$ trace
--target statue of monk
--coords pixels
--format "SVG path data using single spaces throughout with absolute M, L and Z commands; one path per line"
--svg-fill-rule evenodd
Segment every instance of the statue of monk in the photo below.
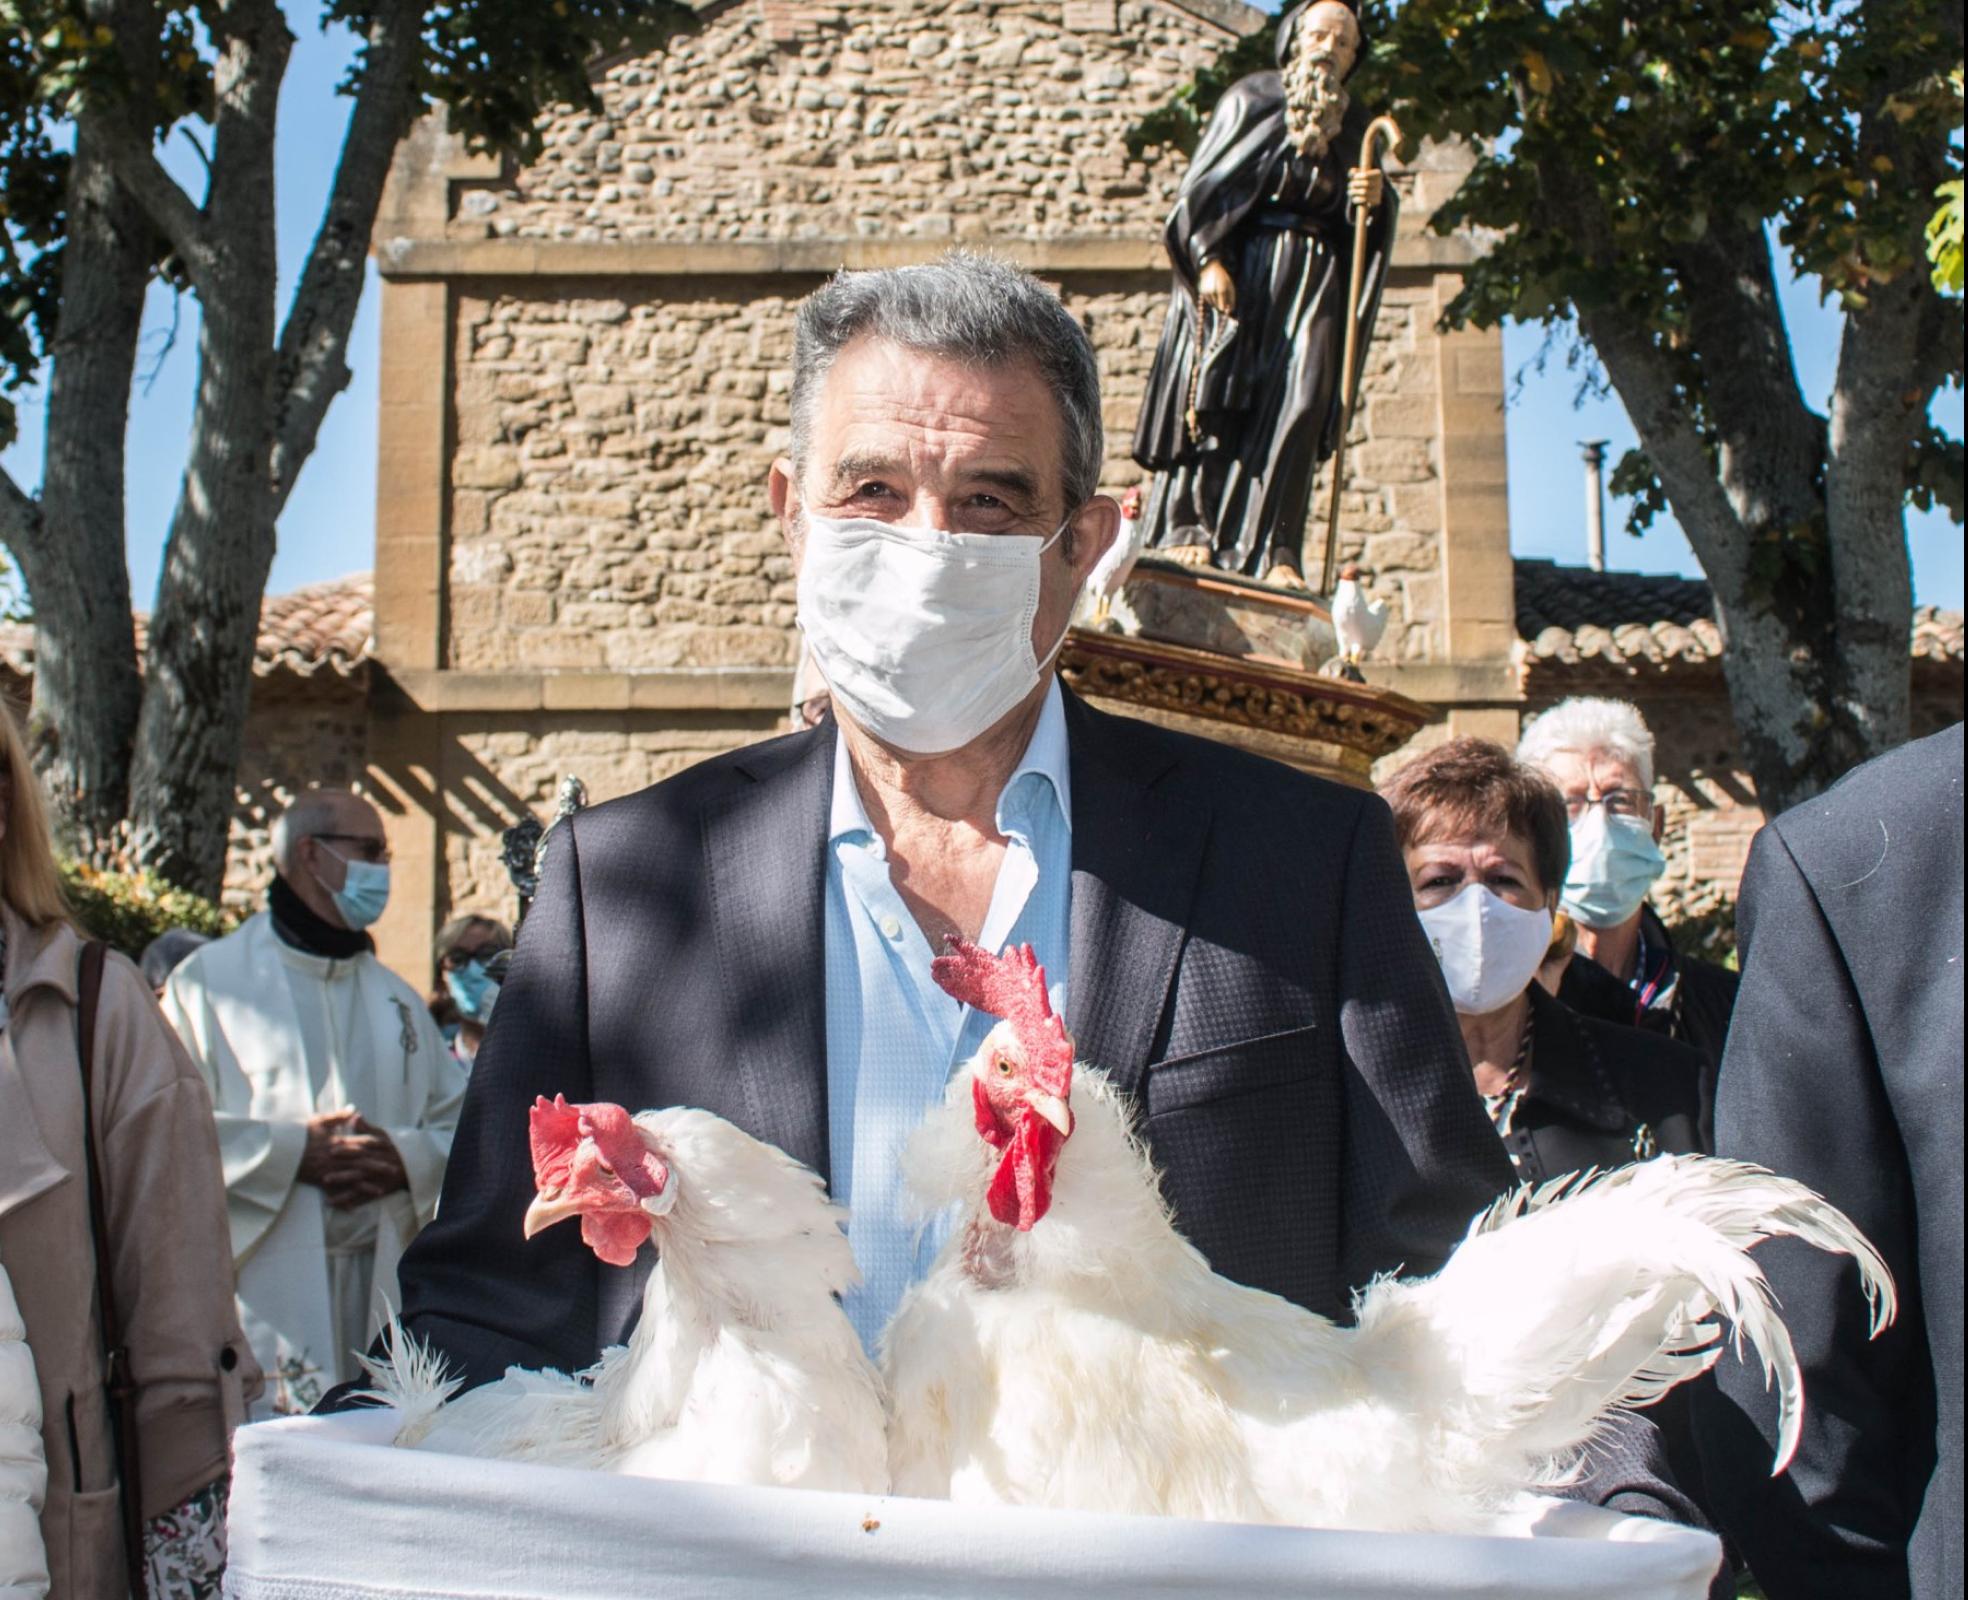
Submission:
M 1365 351 L 1391 252 L 1396 210 L 1377 173 L 1354 176 L 1368 115 L 1351 105 L 1344 83 L 1360 52 L 1360 33 L 1354 10 L 1339 0 L 1311 0 L 1287 12 L 1278 29 L 1279 70 L 1254 73 L 1233 84 L 1216 107 L 1183 182 L 1163 235 L 1175 275 L 1171 301 L 1136 430 L 1133 458 L 1154 475 L 1144 510 L 1147 546 L 1189 563 L 1304 588 L 1300 554 L 1315 472 L 1336 444 L 1355 205 L 1372 204 L 1357 348 Z

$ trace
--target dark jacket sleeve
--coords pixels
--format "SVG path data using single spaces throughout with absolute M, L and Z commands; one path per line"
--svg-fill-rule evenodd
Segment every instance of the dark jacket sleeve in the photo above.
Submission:
M 1771 1596 L 1906 1596 L 1910 1587 L 1903 1551 L 1932 1461 L 1932 1441 L 1911 1431 L 1912 1418 L 1932 1418 L 1932 1401 L 1913 1392 L 1928 1366 L 1910 1347 L 1920 1323 L 1918 1306 L 1902 1304 L 1899 1325 L 1875 1343 L 1867 1338 L 1867 1309 L 1849 1259 L 1779 1240 L 1756 1253 L 1781 1303 L 1804 1375 L 1807 1400 L 1799 1453 L 1786 1475 L 1772 1479 L 1778 1408 L 1757 1367 L 1724 1354 L 1713 1393 L 1701 1395 L 1695 1421 L 1712 1507 Z M 1832 1198 L 1882 1251 L 1903 1291 L 1913 1284 L 1913 1214 L 1906 1159 L 1850 972 L 1809 882 L 1776 826 L 1759 834 L 1746 870 L 1740 908 L 1743 978 L 1718 1086 L 1717 1153 L 1761 1163 Z
M 448 1357 L 469 1387 L 498 1378 L 509 1365 L 574 1371 L 596 1360 L 598 1265 L 573 1226 L 549 1229 L 529 1241 L 521 1237 L 524 1213 L 535 1193 L 529 1143 L 530 1109 L 536 1096 L 562 1094 L 575 1103 L 593 1100 L 587 1017 L 586 950 L 576 826 L 570 821 L 553 834 L 541 889 L 521 929 L 514 960 L 472 1072 L 435 1220 L 414 1241 L 400 1266 L 405 1325 Z
M 1341 1193 L 1344 1282 L 1358 1287 L 1385 1270 L 1418 1276 L 1438 1270 L 1473 1218 L 1513 1182 L 1509 1162 L 1475 1091 L 1465 1048 L 1437 963 L 1417 917 L 1386 805 L 1375 796 L 1362 804 L 1348 856 L 1340 913 L 1336 996 L 1344 1058 L 1344 1136 Z

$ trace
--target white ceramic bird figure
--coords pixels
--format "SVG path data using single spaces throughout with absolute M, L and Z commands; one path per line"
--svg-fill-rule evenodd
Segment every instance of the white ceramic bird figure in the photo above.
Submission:
M 1342 567 L 1332 596 L 1331 619 L 1343 662 L 1357 671 L 1360 661 L 1374 650 L 1385 630 L 1389 613 L 1389 602 L 1368 600 L 1359 583 L 1360 571 L 1357 564 L 1349 563 Z
M 1741 1162 L 1671 1156 L 1510 1196 L 1477 1218 L 1447 1266 L 1428 1280 L 1378 1280 L 1359 1293 L 1354 1328 L 1220 1276 L 1177 1232 L 1127 1103 L 1098 1068 L 1078 1062 L 1029 946 L 996 957 L 955 939 L 934 976 L 951 995 L 1003 1018 L 911 1141 L 905 1171 L 926 1207 L 958 1203 L 963 1215 L 930 1273 L 904 1300 L 883 1340 L 895 1492 L 963 1501 L 1380 1531 L 1497 1532 L 1523 1514 L 1526 1496 L 1560 1485 L 1609 1411 L 1644 1404 L 1713 1364 L 1723 1346 L 1711 1314 L 1728 1319 L 1778 1382 L 1782 1409 L 1778 1470 L 1795 1450 L 1804 1396 L 1796 1357 L 1750 1248 L 1768 1237 L 1792 1237 L 1857 1259 L 1876 1329 L 1893 1316 L 1893 1291 L 1881 1258 L 1842 1214 L 1803 1186 Z
M 1105 628 L 1111 618 L 1119 618 L 1123 632 L 1131 631 L 1132 615 L 1121 593 L 1145 546 L 1148 525 L 1140 516 L 1142 496 L 1141 486 L 1131 486 L 1121 497 L 1122 519 L 1114 540 L 1090 572 L 1076 610 L 1075 621 L 1086 627 Z
M 816 1174 L 781 1151 L 703 1110 L 675 1108 L 636 1115 L 609 1103 L 577 1104 L 537 1099 L 529 1129 L 537 1193 L 523 1224 L 526 1236 L 576 1217 L 585 1243 L 606 1266 L 626 1267 L 652 1236 L 661 1256 L 645 1286 L 641 1316 L 626 1346 L 613 1347 L 585 1374 L 510 1369 L 502 1379 L 456 1396 L 439 1360 L 393 1324 L 388 1360 L 368 1363 L 376 1385 L 366 1396 L 396 1406 L 403 1418 L 393 1441 L 399 1447 L 684 1480 L 879 1493 L 887 1488 L 884 1410 L 878 1377 L 836 1298 L 859 1279 L 841 1221 Z

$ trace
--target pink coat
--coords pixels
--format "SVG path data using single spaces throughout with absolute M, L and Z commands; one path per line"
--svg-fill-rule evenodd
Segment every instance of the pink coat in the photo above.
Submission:
M 204 1086 L 132 962 L 112 953 L 105 970 L 96 1036 L 96 1102 L 114 1286 L 140 1394 L 141 1508 L 146 1520 L 169 1510 L 227 1471 L 230 1431 L 263 1381 L 236 1319 L 225 1198 L 211 1104 Z M 12 1278 L 40 1382 L 49 1490 L 41 1521 L 55 1595 L 81 1600 L 119 1600 L 126 1592 L 118 1493 L 95 1300 L 76 1020 L 80 939 L 64 924 L 33 928 L 0 903 L 7 944 L 5 989 L 10 1021 L 0 1036 L 0 1255 Z

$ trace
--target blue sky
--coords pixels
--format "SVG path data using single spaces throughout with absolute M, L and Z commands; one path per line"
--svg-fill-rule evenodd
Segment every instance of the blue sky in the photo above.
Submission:
M 1616 396 L 1574 402 L 1582 382 L 1555 347 L 1542 376 L 1531 369 L 1543 342 L 1542 329 L 1513 327 L 1505 333 L 1506 377 L 1524 374 L 1508 414 L 1509 482 L 1513 548 L 1520 554 L 1584 562 L 1583 483 L 1578 440 L 1608 438 L 1612 462 L 1635 438 Z M 373 269 L 351 344 L 352 385 L 335 402 L 283 517 L 270 586 L 274 593 L 370 567 L 373 557 L 376 408 L 377 301 Z M 197 308 L 188 296 L 179 308 L 176 341 L 166 350 L 173 314 L 169 296 L 154 288 L 148 309 L 141 369 L 148 379 L 133 401 L 129 433 L 128 556 L 136 605 L 148 610 L 185 454 L 196 365 Z M 277 171 L 283 306 L 320 216 L 348 105 L 333 93 L 350 56 L 347 33 L 319 34 L 300 5 L 288 6 L 298 40 L 282 98 Z M 1963 606 L 1962 532 L 1938 511 L 1908 517 L 1916 600 L 1955 608 Z M 1817 304 L 1814 284 L 1791 284 L 1785 303 L 1807 400 L 1822 404 L 1835 366 L 1839 318 Z M 1637 541 L 1621 531 L 1626 507 L 1608 500 L 1608 565 L 1627 570 L 1697 574 L 1699 569 L 1680 530 L 1665 520 Z M 38 486 L 41 470 L 42 396 L 21 396 L 20 438 L 0 459 L 23 487 Z M 1937 419 L 1958 436 L 1962 427 L 1962 395 L 1952 390 L 1937 403 Z M 190 183 L 197 158 L 181 137 L 165 153 L 180 178 Z

